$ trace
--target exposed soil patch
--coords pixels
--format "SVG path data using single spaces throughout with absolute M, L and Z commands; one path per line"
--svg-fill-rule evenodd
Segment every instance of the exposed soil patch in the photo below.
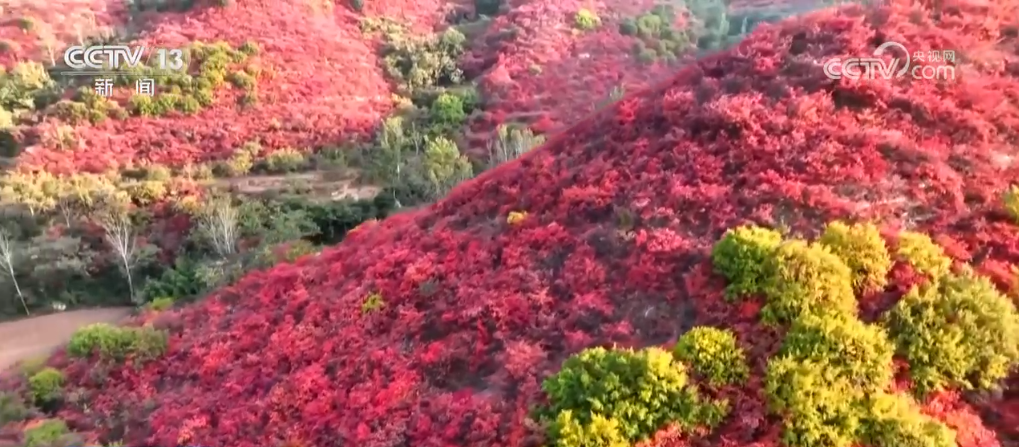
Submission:
M 356 174 L 336 171 L 316 171 L 312 172 L 278 175 L 254 175 L 228 179 L 217 180 L 211 185 L 227 188 L 236 193 L 251 195 L 260 195 L 276 192 L 283 194 L 301 194 L 319 200 L 336 200 L 351 199 L 358 200 L 374 198 L 382 189 L 371 185 L 356 185 Z
M 69 311 L 8 322 L 0 323 L 0 371 L 6 370 L 21 361 L 47 355 L 68 341 L 76 330 L 87 325 L 100 322 L 114 323 L 129 315 L 132 308 L 104 308 Z

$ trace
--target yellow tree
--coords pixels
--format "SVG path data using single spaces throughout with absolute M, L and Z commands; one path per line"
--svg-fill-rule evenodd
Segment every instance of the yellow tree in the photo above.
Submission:
M 7 174 L 0 180 L 0 201 L 12 204 L 17 204 L 27 207 L 30 213 L 35 216 L 39 213 L 49 211 L 55 208 L 59 191 L 59 179 L 51 174 L 43 172 L 38 173 L 14 171 Z

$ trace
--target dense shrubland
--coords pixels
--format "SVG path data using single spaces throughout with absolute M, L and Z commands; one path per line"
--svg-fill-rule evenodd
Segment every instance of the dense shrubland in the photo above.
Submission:
M 230 281 L 248 269 L 269 266 L 276 260 L 271 247 L 306 240 L 312 247 L 338 242 L 348 230 L 368 219 L 383 218 L 396 208 L 385 195 L 374 200 L 319 201 L 298 195 L 260 198 L 237 196 L 209 191 L 219 199 L 200 198 L 181 178 L 173 178 L 165 168 L 152 167 L 139 174 L 141 179 L 84 174 L 63 177 L 44 174 L 9 173 L 0 192 L 7 204 L 0 242 L 4 263 L 3 286 L 23 302 L 6 300 L 1 306 L 5 314 L 14 313 L 13 303 L 25 310 L 49 308 L 52 301 L 72 306 L 141 303 L 160 298 L 189 298 Z M 202 271 L 205 276 L 195 277 L 195 270 Z
M 500 125 L 489 144 L 487 159 L 471 160 L 461 150 L 460 131 L 471 117 L 483 111 L 484 105 L 477 88 L 464 74 L 458 65 L 468 43 L 465 35 L 453 27 L 437 34 L 422 36 L 413 35 L 400 25 L 389 20 L 366 18 L 361 23 L 362 32 L 381 39 L 384 68 L 395 85 L 401 106 L 380 125 L 373 143 L 359 150 L 353 165 L 363 169 L 366 179 L 389 186 L 393 195 L 404 206 L 440 199 L 456 185 L 488 168 L 516 158 L 545 141 L 527 128 L 513 125 Z
M 893 356 L 908 361 L 912 390 L 919 397 L 947 387 L 967 390 L 994 389 L 1019 363 L 1019 315 L 1013 302 L 986 280 L 964 266 L 915 287 L 876 323 L 865 323 L 858 318 L 854 288 L 865 291 L 883 288 L 894 261 L 875 225 L 832 222 L 816 242 L 784 238 L 778 232 L 754 226 L 733 228 L 714 247 L 713 258 L 716 271 L 727 278 L 731 298 L 765 300 L 761 319 L 788 327 L 779 351 L 767 361 L 764 383 L 770 409 L 784 421 L 783 443 L 791 447 L 848 446 L 877 441 L 879 445 L 955 446 L 954 431 L 918 411 L 910 396 L 895 392 Z M 558 374 L 545 381 L 544 389 L 550 403 L 539 414 L 554 445 L 566 447 L 631 445 L 674 423 L 686 431 L 698 425 L 715 426 L 725 417 L 725 403 L 700 399 L 697 387 L 741 386 L 749 375 L 746 356 L 732 332 L 710 327 L 694 327 L 680 338 L 672 355 L 656 347 L 641 350 L 591 348 L 568 359 Z M 914 251 L 903 262 L 931 263 L 931 257 L 917 257 Z M 690 370 L 697 372 L 698 381 L 690 381 Z
M 945 90 L 919 83 L 891 83 L 861 99 L 858 89 L 825 80 L 804 58 L 863 53 L 873 41 L 871 15 L 769 31 L 755 41 L 755 64 L 730 55 L 698 65 L 658 91 L 623 98 L 554 142 L 554 146 L 429 208 L 357 230 L 336 248 L 262 272 L 275 259 L 289 259 L 341 238 L 363 218 L 397 205 L 431 202 L 482 168 L 515 158 L 542 139 L 523 126 L 501 126 L 489 143 L 490 163 L 468 162 L 452 129 L 489 105 L 469 83 L 449 83 L 448 59 L 428 37 L 423 58 L 397 53 L 393 82 L 403 82 L 401 110 L 379 127 L 375 140 L 328 161 L 362 169 L 388 187 L 378 200 L 330 208 L 295 197 L 251 199 L 160 192 L 164 172 L 120 174 L 131 181 L 109 187 L 135 210 L 166 201 L 188 217 L 188 235 L 163 254 L 164 232 L 151 233 L 169 269 L 135 267 L 137 297 L 162 318 L 150 327 L 91 327 L 42 369 L 12 382 L 0 399 L 0 418 L 20 422 L 28 406 L 50 420 L 25 433 L 33 444 L 87 430 L 105 442 L 176 444 L 528 445 L 536 432 L 558 447 L 696 444 L 819 446 L 881 445 L 986 446 L 996 443 L 986 426 L 1014 436 L 1014 397 L 1003 391 L 1018 359 L 1016 309 L 1003 285 L 1013 279 L 1015 226 L 999 208 L 1016 209 L 1013 189 L 1000 207 L 1001 180 L 1014 177 L 1014 169 L 982 164 L 986 153 L 968 160 L 967 175 L 957 175 L 959 144 L 946 143 L 979 127 L 983 139 L 1003 146 L 1015 116 L 985 85 L 1015 91 L 1014 81 L 973 70 L 966 107 L 940 102 L 939 117 L 965 112 L 967 120 L 925 119 L 885 108 L 909 97 L 947 97 Z M 326 160 L 248 140 L 219 163 L 193 168 L 192 178 L 300 171 Z M 59 206 L 50 186 L 19 189 L 28 219 L 68 224 Z M 976 45 L 960 22 L 996 33 L 994 19 L 985 6 L 977 21 L 969 11 L 942 25 L 946 41 Z M 726 34 L 715 3 L 688 6 L 702 25 Z M 893 10 L 880 19 L 902 28 L 925 18 Z M 124 224 L 90 208 L 69 221 Z M 882 235 L 876 225 L 829 220 L 857 214 L 874 216 L 890 234 Z M 127 273 L 114 262 L 108 270 L 112 281 L 132 295 Z M 141 228 L 168 224 L 137 210 L 128 222 Z M 987 391 L 997 403 L 969 401 L 959 390 Z M 787 38 L 801 35 L 814 44 L 794 53 Z M 876 140 L 895 129 L 901 149 Z M 974 415 L 997 405 L 1000 422 Z M 210 297 L 188 308 L 165 310 L 208 293 Z M 835 22 L 847 28 L 851 38 L 832 38 Z M 745 221 L 768 222 L 768 227 L 729 227 Z M 890 221 L 913 229 L 892 235 Z M 704 249 L 720 235 L 706 263 Z
M 527 129 L 504 126 L 492 141 L 488 160 L 475 162 L 462 155 L 453 137 L 465 120 L 481 106 L 475 88 L 460 84 L 454 59 L 462 52 L 463 36 L 452 29 L 435 38 L 404 37 L 398 27 L 385 34 L 388 69 L 395 81 L 403 84 L 411 103 L 381 125 L 376 139 L 355 151 L 323 150 L 313 154 L 291 148 L 271 150 L 252 140 L 240 145 L 223 161 L 173 168 L 155 165 L 97 174 L 56 175 L 41 171 L 11 171 L 0 180 L 0 194 L 5 204 L 28 211 L 3 234 L 11 260 L 6 277 L 25 311 L 45 308 L 50 301 L 73 305 L 108 304 L 192 296 L 232 281 L 254 266 L 267 266 L 267 247 L 303 238 L 318 244 L 337 242 L 346 231 L 367 219 L 383 217 L 396 207 L 434 201 L 462 181 L 491 166 L 516 158 L 543 141 Z M 236 238 L 262 240 L 265 246 L 228 262 L 205 253 L 206 260 L 182 259 L 167 264 L 166 256 L 181 258 L 180 248 L 214 244 L 196 229 L 182 246 L 177 235 L 165 234 L 167 225 L 185 225 L 172 231 L 187 231 L 188 220 L 211 225 L 210 211 L 198 209 L 195 195 L 214 179 L 352 168 L 362 172 L 364 179 L 387 186 L 381 201 L 328 205 L 300 204 L 301 190 L 295 185 L 295 197 L 260 202 L 272 212 L 256 211 L 254 205 L 240 205 L 237 220 L 250 219 L 249 211 L 286 229 L 271 229 L 255 224 L 238 225 Z M 236 50 L 223 43 L 212 45 L 196 43 L 189 50 L 193 73 L 159 78 L 162 94 L 152 99 L 135 95 L 124 108 L 83 86 L 72 99 L 55 102 L 47 112 L 70 125 L 54 128 L 53 144 L 75 151 L 75 125 L 101 122 L 111 115 L 124 120 L 123 114 L 160 115 L 185 104 L 207 105 L 213 91 L 229 81 L 248 91 L 255 91 L 256 65 L 228 71 L 259 51 L 257 45 L 247 43 Z M 23 117 L 46 98 L 55 87 L 39 65 L 24 64 L 5 79 L 5 110 Z M 115 203 L 128 218 L 107 218 L 106 226 L 98 216 L 108 214 L 109 203 Z M 128 85 L 145 74 L 145 67 L 117 79 L 118 85 Z M 58 224 L 64 228 L 57 238 L 44 228 Z M 287 219 L 272 219 L 273 213 L 282 213 Z M 106 290 L 98 300 L 93 290 Z M 128 250 L 137 238 L 138 251 Z M 38 267 L 24 259 L 39 259 Z

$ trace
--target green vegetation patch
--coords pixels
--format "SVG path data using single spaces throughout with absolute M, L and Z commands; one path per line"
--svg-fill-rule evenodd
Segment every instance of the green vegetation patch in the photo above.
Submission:
M 24 431 L 24 437 L 25 447 L 48 447 L 55 444 L 65 438 L 70 432 L 65 422 L 58 419 L 51 419 L 45 421 L 38 425 Z
M 368 295 L 364 300 L 361 307 L 361 313 L 366 314 L 376 312 L 384 308 L 386 304 L 381 294 L 374 292 Z
M 842 222 L 831 222 L 826 228 L 819 241 L 845 262 L 852 272 L 854 289 L 858 291 L 874 291 L 882 289 L 887 285 L 887 276 L 892 266 L 892 260 L 885 242 L 876 226 L 868 223 L 849 225 Z
M 68 353 L 75 357 L 86 358 L 98 352 L 101 358 L 112 360 L 123 360 L 129 356 L 141 361 L 152 360 L 164 354 L 168 346 L 168 333 L 149 327 L 118 327 L 103 323 L 99 323 L 90 325 L 78 330 L 72 337 L 67 349 Z
M 645 439 L 669 423 L 675 423 L 687 431 L 700 426 L 714 427 L 728 412 L 727 402 L 708 400 L 702 397 L 690 381 L 685 366 L 674 360 L 672 353 L 653 347 L 637 351 L 626 349 L 606 349 L 598 347 L 585 350 L 565 361 L 559 373 L 545 380 L 543 387 L 550 405 L 538 410 L 537 417 L 549 425 L 549 438 L 555 446 L 576 447 L 595 445 L 620 445 Z
M 933 241 L 927 234 L 907 231 L 901 233 L 899 237 L 897 254 L 899 259 L 909 264 L 919 273 L 926 275 L 932 280 L 936 280 L 948 274 L 952 265 L 952 260 L 945 253 L 944 249 Z
M 779 353 L 768 361 L 763 386 L 770 411 L 783 420 L 782 444 L 791 447 L 878 445 L 920 445 L 937 447 L 954 445 L 954 433 L 942 424 L 922 414 L 910 397 L 892 393 L 893 355 L 897 353 L 908 360 L 916 391 L 923 392 L 953 385 L 968 389 L 988 387 L 1005 377 L 1019 361 L 1019 317 L 1013 304 L 996 290 L 989 280 L 966 273 L 962 275 L 950 275 L 951 260 L 924 234 L 904 233 L 899 245 L 899 257 L 930 276 L 933 283 L 912 291 L 881 319 L 881 324 L 867 324 L 857 318 L 855 290 L 862 292 L 885 287 L 892 258 L 875 225 L 832 222 L 816 243 L 795 239 L 782 241 L 767 230 L 746 227 L 728 232 L 714 248 L 715 269 L 730 281 L 729 289 L 743 294 L 762 291 L 766 299 L 761 318 L 768 323 L 788 325 Z M 742 274 L 739 265 L 748 266 Z M 763 259 L 763 264 L 750 262 Z
M 875 325 L 869 325 L 855 318 L 845 315 L 830 315 L 820 316 L 808 314 L 796 319 L 792 324 L 784 339 L 779 355 L 802 360 L 810 360 L 832 372 L 840 380 L 845 380 L 855 387 L 867 392 L 879 392 L 892 380 L 893 369 L 892 359 L 894 348 L 883 328 Z
M 894 308 L 883 317 L 900 354 L 909 361 L 911 378 L 917 391 L 922 394 L 951 386 L 966 390 L 991 388 L 1013 370 L 1019 362 L 1019 315 L 1013 302 L 998 291 L 989 279 L 970 274 L 946 275 L 934 284 L 915 288 L 898 302 Z
M 0 392 L 0 427 L 4 426 L 9 423 L 22 421 L 28 417 L 30 413 L 29 409 L 17 394 L 9 392 Z
M 591 31 L 597 29 L 601 24 L 601 19 L 597 14 L 590 10 L 581 8 L 574 15 L 574 27 L 579 30 L 584 31 Z
M 800 240 L 792 240 L 782 243 L 766 261 L 763 268 L 769 273 L 762 289 L 768 301 L 762 310 L 762 319 L 766 324 L 788 323 L 805 314 L 834 313 L 843 312 L 855 315 L 857 304 L 852 286 L 852 273 L 848 266 L 825 246 Z
M 749 376 L 749 369 L 744 351 L 739 346 L 736 338 L 731 330 L 708 327 L 696 327 L 681 336 L 674 350 L 676 358 L 689 365 L 713 386 L 719 386 L 742 383 L 746 381 Z
M 35 62 L 19 62 L 8 71 L 0 66 L 0 132 L 12 127 L 19 122 L 22 116 L 37 109 L 42 99 L 51 94 L 56 85 L 42 65 Z
M 670 62 L 693 48 L 696 41 L 692 30 L 679 30 L 674 27 L 677 12 L 673 5 L 658 5 L 648 12 L 633 18 L 624 19 L 620 23 L 619 32 L 625 35 L 632 36 L 638 39 L 634 46 L 634 55 L 644 62 L 653 62 L 660 59 Z
M 719 242 L 715 244 L 712 253 L 712 259 L 715 270 L 727 279 L 726 296 L 731 299 L 744 295 L 750 295 L 762 293 L 768 273 L 765 268 L 765 264 L 782 241 L 782 234 L 776 231 L 754 226 L 741 226 L 727 231 Z
M 168 75 L 152 76 L 153 69 L 146 67 L 139 67 L 128 71 L 123 75 L 116 78 L 117 86 L 134 86 L 137 81 L 146 78 L 152 78 L 156 83 L 156 95 L 152 97 L 135 93 L 129 99 L 129 111 L 136 116 L 163 116 L 172 112 L 176 112 L 188 115 L 196 113 L 213 103 L 216 91 L 230 83 L 236 88 L 243 90 L 242 97 L 251 97 L 257 99 L 257 78 L 260 70 L 244 64 L 250 57 L 259 53 L 259 46 L 253 42 L 247 42 L 236 50 L 224 41 L 211 44 L 196 42 L 186 49 L 188 69 L 181 72 Z
M 62 390 L 65 380 L 64 374 L 55 368 L 47 367 L 29 377 L 29 388 L 35 402 L 40 405 L 55 401 L 61 398 L 62 394 Z

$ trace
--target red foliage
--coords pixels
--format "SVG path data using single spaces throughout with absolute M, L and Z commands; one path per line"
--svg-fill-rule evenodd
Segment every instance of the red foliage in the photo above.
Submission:
M 4 2 L 0 16 L 0 42 L 7 45 L 6 51 L 0 51 L 0 67 L 10 67 L 20 60 L 49 60 L 50 55 L 46 47 L 47 42 L 51 44 L 54 56 L 58 61 L 62 61 L 63 47 L 77 42 L 81 35 L 88 36 L 94 34 L 100 29 L 119 26 L 127 21 L 127 13 L 124 2 L 116 0 L 56 0 L 43 3 L 37 2 Z M 32 22 L 31 30 L 23 30 L 21 23 L 23 19 Z
M 390 90 L 370 41 L 363 38 L 358 27 L 359 16 L 343 5 L 316 11 L 314 1 L 296 0 L 275 1 L 241 0 L 228 7 L 197 8 L 188 13 L 168 13 L 151 19 L 149 32 L 138 42 L 152 48 L 171 48 L 184 46 L 193 41 L 213 42 L 223 40 L 237 46 L 251 39 L 263 49 L 256 62 L 273 74 L 259 78 L 260 105 L 252 109 L 242 109 L 236 103 L 240 90 L 220 91 L 217 103 L 194 116 L 176 116 L 160 118 L 132 118 L 122 121 L 110 120 L 97 126 L 85 126 L 78 129 L 81 149 L 71 152 L 36 146 L 27 151 L 18 161 L 27 167 L 43 166 L 51 172 L 94 171 L 148 161 L 160 164 L 177 164 L 223 158 L 246 141 L 258 138 L 267 149 L 288 146 L 305 149 L 367 135 L 373 127 L 391 108 Z
M 497 123 L 512 122 L 528 124 L 542 132 L 554 132 L 594 111 L 608 99 L 608 94 L 614 87 L 621 86 L 631 89 L 643 87 L 651 80 L 659 80 L 677 69 L 660 64 L 645 67 L 634 58 L 632 49 L 635 39 L 621 35 L 617 30 L 621 19 L 647 12 L 655 5 L 654 1 L 593 2 L 572 0 L 534 0 L 516 3 L 507 14 L 496 17 L 484 35 L 464 59 L 468 72 L 486 71 L 481 79 L 481 86 L 486 96 L 487 114 L 473 122 L 469 138 L 475 147 L 482 147 Z M 573 29 L 574 14 L 581 8 L 586 8 L 600 15 L 603 24 L 598 30 L 577 34 Z
M 732 327 L 748 350 L 757 376 L 782 337 L 757 323 L 755 307 L 729 304 L 704 258 L 708 248 L 727 227 L 753 221 L 811 234 L 826 220 L 852 217 L 876 220 L 892 228 L 909 226 L 952 242 L 955 256 L 975 252 L 998 262 L 1019 263 L 1019 227 L 1001 220 L 1001 192 L 1019 171 L 1012 162 L 1019 114 L 1019 79 L 1004 72 L 1005 63 L 982 64 L 976 48 L 1015 63 L 1019 43 L 1006 27 L 1017 18 L 1018 0 L 993 5 L 957 2 L 938 24 L 914 12 L 911 2 L 894 2 L 869 15 L 857 7 L 818 13 L 754 33 L 739 50 L 698 62 L 659 87 L 633 95 L 555 137 L 544 147 L 461 186 L 434 206 L 361 227 L 336 248 L 252 275 L 171 318 L 174 331 L 166 358 L 144 366 L 115 368 L 101 384 L 94 381 L 90 362 L 70 361 L 68 381 L 93 393 L 89 413 L 71 407 L 62 414 L 79 427 L 94 427 L 134 444 L 170 445 L 182 442 L 250 447 L 288 442 L 294 445 L 518 446 L 532 438 L 526 410 L 541 397 L 538 384 L 568 355 L 589 345 L 669 343 L 693 323 Z M 958 81 L 940 83 L 924 80 L 832 81 L 821 72 L 820 59 L 869 55 L 881 35 L 914 50 L 955 48 L 964 62 Z M 924 408 L 957 429 L 962 447 L 993 446 L 1015 436 L 1019 397 L 1007 394 L 978 404 L 945 395 Z M 663 432 L 657 445 L 773 446 L 778 432 L 761 399 L 759 378 L 746 388 L 723 391 L 737 410 L 714 434 L 678 439 Z M 380 293 L 386 305 L 376 313 L 362 314 L 362 303 L 369 293 Z M 517 227 L 505 224 L 507 212 L 526 210 L 530 217 Z M 633 215 L 633 231 L 616 227 L 620 208 Z M 917 279 L 901 267 L 892 278 Z

